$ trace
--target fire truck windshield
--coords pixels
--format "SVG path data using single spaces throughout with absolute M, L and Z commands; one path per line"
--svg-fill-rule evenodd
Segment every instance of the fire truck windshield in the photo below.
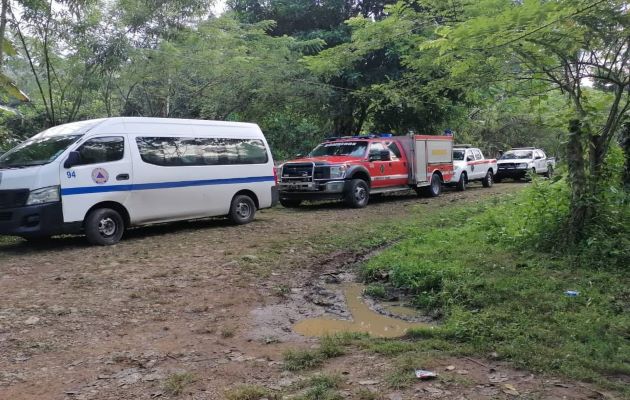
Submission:
M 368 141 L 344 141 L 342 142 L 331 142 L 318 145 L 309 155 L 311 157 L 334 156 L 340 156 L 363 157 L 367 151 Z

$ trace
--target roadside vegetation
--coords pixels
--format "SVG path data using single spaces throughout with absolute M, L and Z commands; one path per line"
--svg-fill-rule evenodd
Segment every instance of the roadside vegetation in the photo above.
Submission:
M 533 371 L 558 374 L 628 392 L 626 379 L 630 374 L 630 340 L 630 278 L 627 271 L 630 260 L 630 210 L 627 194 L 617 184 L 622 165 L 616 149 L 609 158 L 608 168 L 611 176 L 607 192 L 596 200 L 606 216 L 591 228 L 589 238 L 570 250 L 563 238 L 569 223 L 569 193 L 564 179 L 534 181 L 531 187 L 506 199 L 450 210 L 408 226 L 405 239 L 368 261 L 361 269 L 365 280 L 371 283 L 369 293 L 382 297 L 382 290 L 402 289 L 415 305 L 436 319 L 437 327 L 417 329 L 408 334 L 412 341 L 373 341 L 367 347 L 382 354 L 405 354 L 410 352 L 438 350 L 457 354 L 492 355 Z

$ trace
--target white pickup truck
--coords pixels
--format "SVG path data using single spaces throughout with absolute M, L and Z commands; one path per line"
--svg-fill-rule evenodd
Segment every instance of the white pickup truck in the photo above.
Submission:
M 510 178 L 518 180 L 528 177 L 528 173 L 543 175 L 549 177 L 553 174 L 555 163 L 555 158 L 548 158 L 542 149 L 538 149 L 534 147 L 525 147 L 521 148 L 514 148 L 504 153 L 498 161 L 498 173 L 496 174 L 495 181 L 498 182 L 505 178 Z
M 481 181 L 484 187 L 491 187 L 498 169 L 496 159 L 486 159 L 480 149 L 471 147 L 468 145 L 455 145 L 453 149 L 453 154 L 454 174 L 449 184 L 456 186 L 459 191 L 465 190 L 469 182 L 474 181 Z

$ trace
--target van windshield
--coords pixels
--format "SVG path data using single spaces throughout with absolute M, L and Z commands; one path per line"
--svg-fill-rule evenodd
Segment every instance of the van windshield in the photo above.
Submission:
M 20 168 L 48 164 L 54 160 L 73 143 L 83 135 L 57 135 L 55 136 L 46 136 L 28 140 L 22 143 L 0 156 L 0 168 Z
M 343 142 L 338 142 L 324 143 L 317 146 L 310 154 L 311 157 L 332 156 L 341 156 L 364 157 L 367 147 L 367 141 L 359 141 L 353 142 L 345 141 Z

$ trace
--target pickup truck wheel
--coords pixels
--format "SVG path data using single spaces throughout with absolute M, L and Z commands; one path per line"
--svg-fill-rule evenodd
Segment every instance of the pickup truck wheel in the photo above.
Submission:
M 494 178 L 492 170 L 488 170 L 485 176 L 482 181 L 482 185 L 487 188 L 492 187 L 494 179 L 492 178 Z
M 118 243 L 122 237 L 125 227 L 123 219 L 117 211 L 107 208 L 100 208 L 90 212 L 86 218 L 84 224 L 84 228 L 88 241 L 92 244 L 104 246 L 111 245 Z
M 460 176 L 460 178 L 456 186 L 457 190 L 461 191 L 465 191 L 466 189 L 466 174 L 464 173 L 463 172 Z
M 238 225 L 242 225 L 251 222 L 254 218 L 256 210 L 256 206 L 253 200 L 249 196 L 245 195 L 238 195 L 233 198 L 230 209 L 229 213 L 229 217 L 232 222 Z
M 436 197 L 440 195 L 442 187 L 441 186 L 441 181 L 439 175 L 436 173 L 434 173 L 431 178 L 431 181 L 429 186 L 425 188 L 425 193 L 430 197 Z
M 349 187 L 344 199 L 346 204 L 351 207 L 356 208 L 362 208 L 368 205 L 369 197 L 369 188 L 367 184 L 364 180 L 360 179 L 351 179 Z
M 282 199 L 281 197 L 280 202 L 280 203 L 283 207 L 288 208 L 295 208 L 299 207 L 302 201 L 303 200 L 289 199 Z
M 548 178 L 554 177 L 553 176 L 554 172 L 553 167 L 554 166 L 550 165 L 549 164 L 547 172 L 543 175 Z

